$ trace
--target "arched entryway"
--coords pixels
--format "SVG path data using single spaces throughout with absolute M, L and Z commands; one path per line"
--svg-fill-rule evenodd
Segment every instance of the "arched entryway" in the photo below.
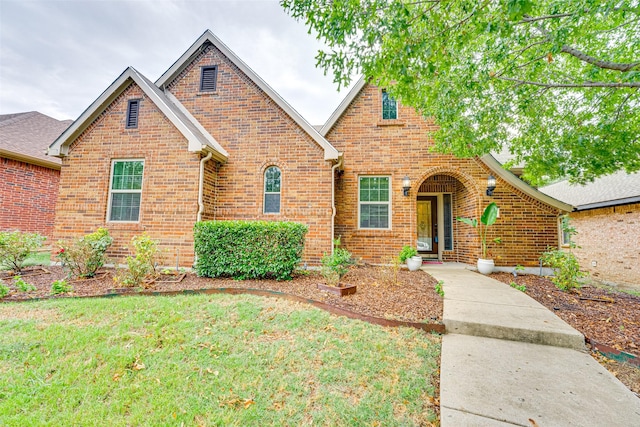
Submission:
M 471 178 L 457 171 L 437 170 L 426 174 L 421 179 L 416 196 L 415 205 L 415 221 L 414 228 L 419 254 L 425 259 L 435 259 L 447 262 L 473 262 L 477 254 L 478 238 L 473 229 L 456 221 L 456 217 L 476 217 L 478 199 L 476 186 Z

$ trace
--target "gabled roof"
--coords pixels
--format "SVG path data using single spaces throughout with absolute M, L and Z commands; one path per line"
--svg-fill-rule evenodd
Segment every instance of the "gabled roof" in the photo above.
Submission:
M 575 206 L 577 211 L 619 205 L 623 204 L 640 202 L 640 173 L 628 174 L 622 170 L 613 174 L 599 178 L 590 183 L 583 185 L 579 185 L 571 184 L 566 180 L 540 188 L 540 191 L 560 200 L 562 200 Z
M 511 172 L 503 168 L 501 163 L 496 160 L 491 154 L 486 154 L 479 159 L 497 175 L 517 189 L 530 196 L 551 206 L 563 211 L 569 211 L 573 210 L 573 206 L 542 193 L 520 179 Z M 361 77 L 350 91 L 345 98 L 323 126 L 320 132 L 323 136 L 326 136 L 362 90 L 367 83 L 364 77 Z
M 170 83 L 186 68 L 208 43 L 216 47 L 252 81 L 263 91 L 303 129 L 324 151 L 324 160 L 337 160 L 341 154 L 311 125 L 259 76 L 218 38 L 209 30 L 206 30 L 191 46 L 155 83 L 157 87 L 162 88 Z
M 216 160 L 223 162 L 227 160 L 228 154 L 212 136 L 189 115 L 185 114 L 186 110 L 176 99 L 170 99 L 149 80 L 133 68 L 129 67 L 88 107 L 74 123 L 51 144 L 48 150 L 49 156 L 65 157 L 68 153 L 69 145 L 122 93 L 133 83 L 137 84 L 145 94 L 162 112 L 188 141 L 188 150 L 192 152 L 211 152 Z
M 73 122 L 70 120 L 60 121 L 36 111 L 0 115 L 0 156 L 59 170 L 61 163 L 59 159 L 46 156 L 47 147 Z

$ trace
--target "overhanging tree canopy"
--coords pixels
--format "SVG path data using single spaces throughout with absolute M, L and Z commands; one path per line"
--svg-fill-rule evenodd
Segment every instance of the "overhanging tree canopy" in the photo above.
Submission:
M 630 172 L 640 170 L 640 1 L 574 0 L 561 1 L 395 0 L 281 0 L 281 4 L 293 17 L 303 20 L 329 48 L 317 54 L 318 65 L 333 73 L 339 86 L 347 85 L 354 74 L 361 73 L 424 116 L 434 118 L 441 128 L 433 134 L 436 150 L 466 157 L 509 149 L 516 163 L 526 163 L 525 178 L 535 183 L 562 177 L 581 182 L 622 169 Z

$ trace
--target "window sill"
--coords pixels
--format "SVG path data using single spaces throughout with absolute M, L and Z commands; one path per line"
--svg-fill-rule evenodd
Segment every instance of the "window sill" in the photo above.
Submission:
M 387 119 L 385 120 L 380 120 L 377 122 L 377 126 L 380 127 L 397 126 L 401 127 L 406 125 L 406 122 L 402 120 L 394 119 Z
M 219 94 L 220 93 L 216 90 L 217 91 L 203 91 L 196 93 L 196 96 L 218 96 Z

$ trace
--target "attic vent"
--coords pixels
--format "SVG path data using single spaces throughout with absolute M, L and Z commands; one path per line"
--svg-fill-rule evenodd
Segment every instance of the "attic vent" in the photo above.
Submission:
M 207 66 L 201 68 L 201 74 L 200 91 L 215 91 L 216 89 L 217 70 L 217 66 Z
M 126 128 L 138 128 L 139 106 L 140 102 L 139 98 L 134 100 L 129 100 L 128 103 L 127 115 L 126 124 Z

